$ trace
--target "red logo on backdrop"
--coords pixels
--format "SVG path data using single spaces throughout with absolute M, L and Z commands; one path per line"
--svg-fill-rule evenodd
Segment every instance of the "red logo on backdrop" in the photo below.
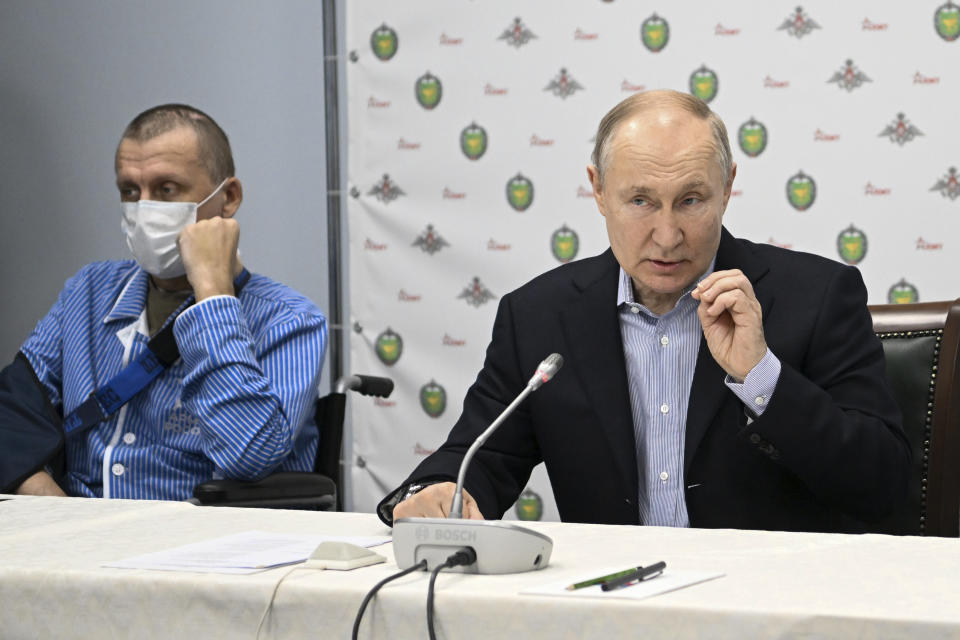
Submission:
M 840 134 L 830 134 L 825 132 L 818 128 L 814 134 L 814 141 L 824 141 L 829 142 L 836 141 L 840 138 Z
M 933 243 L 925 241 L 921 236 L 916 242 L 916 250 L 943 250 L 943 243 Z
M 496 242 L 492 237 L 487 244 L 487 249 L 491 251 L 508 251 L 512 248 L 510 244 L 504 244 Z
M 372 96 L 368 98 L 368 108 L 390 108 L 391 102 L 387 100 L 380 100 Z
M 645 85 L 639 84 L 631 84 L 628 80 L 624 79 L 621 84 L 621 92 L 638 92 L 645 91 L 646 89 Z
M 435 449 L 430 449 L 423 447 L 418 441 L 414 447 L 414 451 L 415 455 L 422 456 L 427 456 L 433 454 L 435 451 Z
M 462 339 L 456 339 L 445 333 L 442 340 L 442 344 L 445 346 L 466 346 L 466 340 Z
M 555 142 L 555 140 L 551 139 L 540 138 L 535 134 L 533 134 L 530 139 L 530 146 L 552 146 Z
M 599 35 L 598 33 L 590 33 L 586 32 L 579 28 L 577 28 L 574 33 L 574 40 L 594 40 L 598 39 Z
M 455 192 L 446 187 L 443 189 L 442 196 L 443 199 L 452 199 L 456 200 L 465 199 L 467 194 L 463 192 Z
M 421 148 L 421 143 L 417 142 L 410 142 L 401 137 L 398 142 L 397 148 L 401 150 L 415 150 Z
M 940 251 L 943 247 L 943 242 L 928 242 L 922 238 L 917 238 L 917 251 Z
M 768 75 L 764 79 L 763 84 L 764 88 L 785 88 L 789 87 L 789 81 L 783 81 L 777 80 L 773 78 Z
M 862 30 L 867 31 L 886 31 L 890 26 L 886 23 L 875 23 L 869 20 L 869 18 L 864 18 L 862 25 Z
M 578 186 L 577 190 L 577 194 L 576 194 L 578 198 L 593 198 L 594 194 L 592 190 L 584 188 L 583 186 Z
M 732 190 L 731 191 L 731 197 L 739 197 L 743 195 L 743 191 L 739 189 L 734 189 Z
M 395 407 L 397 403 L 392 400 L 375 397 L 374 400 L 374 405 L 387 408 Z
M 778 247 L 788 249 L 792 249 L 793 245 L 792 243 L 782 243 L 778 242 L 772 237 L 770 237 L 767 242 L 767 244 Z
M 865 195 L 870 196 L 888 196 L 891 192 L 891 188 L 882 188 L 874 186 L 869 180 L 865 187 Z
M 365 239 L 364 250 L 379 251 L 383 251 L 388 249 L 387 244 L 381 243 L 377 243 L 369 238 Z
M 741 30 L 738 28 L 725 28 L 722 24 L 718 23 L 715 28 L 715 35 L 720 36 L 734 36 L 739 34 Z
M 913 84 L 923 84 L 927 85 L 932 84 L 940 84 L 940 76 L 926 76 L 917 70 L 913 78 Z
M 442 33 L 439 40 L 439 45 L 454 46 L 458 46 L 463 44 L 463 38 L 456 38 L 448 36 L 444 33 Z
M 484 87 L 484 95 L 496 95 L 498 96 L 505 95 L 509 92 L 507 88 L 499 88 L 487 83 Z
M 401 289 L 398 293 L 398 300 L 405 302 L 417 302 L 422 299 L 422 295 L 418 294 L 410 294 Z

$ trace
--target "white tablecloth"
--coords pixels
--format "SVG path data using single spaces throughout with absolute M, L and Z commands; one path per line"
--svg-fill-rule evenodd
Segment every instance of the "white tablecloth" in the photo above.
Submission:
M 601 526 L 534 522 L 528 526 L 549 535 L 555 543 L 550 567 L 542 571 L 502 576 L 440 575 L 435 602 L 438 637 L 443 638 L 763 638 L 960 638 L 960 541 L 955 539 Z M 245 576 L 102 568 L 101 563 L 242 531 L 255 530 L 342 535 L 383 535 L 389 532 L 373 515 L 198 507 L 189 504 L 57 498 L 19 497 L 0 502 L 0 638 L 254 638 L 260 616 L 285 568 Z M 347 572 L 301 570 L 291 574 L 282 584 L 260 638 L 348 638 L 360 600 L 376 582 L 397 570 L 390 545 L 377 548 L 389 562 Z M 650 563 L 664 559 L 670 569 L 723 572 L 725 577 L 641 601 L 581 599 L 518 595 L 523 589 L 590 573 L 595 568 Z M 367 610 L 360 636 L 369 639 L 426 637 L 425 605 L 428 575 L 421 571 L 386 585 Z

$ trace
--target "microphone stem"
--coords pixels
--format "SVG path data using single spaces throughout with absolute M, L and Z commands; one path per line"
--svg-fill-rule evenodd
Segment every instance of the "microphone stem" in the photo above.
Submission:
M 525 388 L 514 400 L 480 436 L 476 439 L 465 455 L 459 470 L 456 488 L 448 518 L 462 518 L 462 492 L 467 469 L 475 453 L 516 408 L 534 389 L 529 383 Z

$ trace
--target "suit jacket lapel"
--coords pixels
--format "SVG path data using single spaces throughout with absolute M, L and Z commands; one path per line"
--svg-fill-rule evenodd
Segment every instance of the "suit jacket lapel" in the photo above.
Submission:
M 693 455 L 707 430 L 719 411 L 725 398 L 731 393 L 723 382 L 726 374 L 713 358 L 706 343 L 702 336 L 689 400 L 686 429 L 684 469 L 688 471 Z M 761 305 L 763 317 L 765 324 L 772 307 L 774 293 L 762 286 L 761 280 L 768 270 L 766 263 L 757 257 L 749 245 L 737 240 L 724 228 L 722 232 L 715 265 L 715 271 L 738 268 L 747 276 Z
M 632 487 L 635 494 L 638 489 L 638 476 L 632 414 L 627 383 L 625 362 L 616 305 L 619 267 L 609 248 L 589 269 L 584 269 L 575 277 L 573 284 L 581 293 L 580 299 L 561 313 L 561 325 L 569 347 L 570 370 L 575 372 L 598 419 L 600 430 L 609 443 L 613 458 L 612 462 L 627 486 Z

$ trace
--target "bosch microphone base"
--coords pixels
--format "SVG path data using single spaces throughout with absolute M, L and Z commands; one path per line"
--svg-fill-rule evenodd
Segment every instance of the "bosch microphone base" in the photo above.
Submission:
M 402 518 L 395 521 L 393 527 L 393 548 L 396 561 L 399 569 L 406 569 L 425 559 L 430 570 L 441 564 L 452 554 L 465 547 L 472 547 L 478 556 L 474 564 L 453 568 L 449 571 L 480 574 L 503 574 L 525 572 L 544 568 L 548 565 L 553 546 L 551 538 L 538 532 L 506 522 L 459 519 L 429 518 Z

